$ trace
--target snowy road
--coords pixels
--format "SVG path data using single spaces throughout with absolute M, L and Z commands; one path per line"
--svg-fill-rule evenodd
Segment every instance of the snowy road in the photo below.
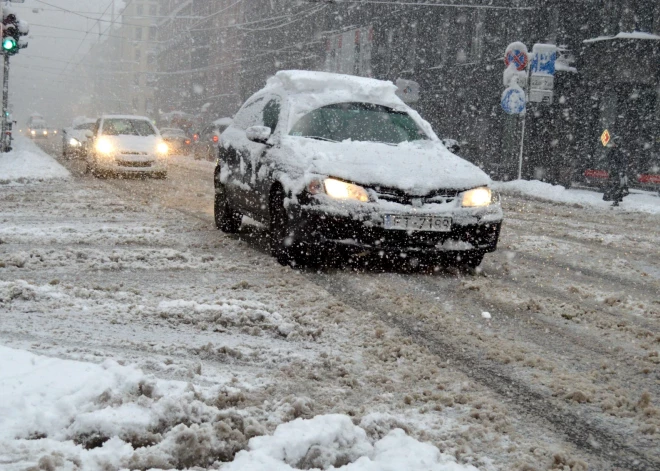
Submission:
M 281 421 L 331 412 L 348 414 L 361 424 L 382 413 L 380 427 L 404 426 L 413 436 L 481 469 L 545 469 L 660 470 L 660 256 L 660 215 L 597 209 L 505 197 L 505 221 L 499 252 L 486 257 L 481 274 L 471 276 L 445 271 L 424 274 L 408 270 L 334 270 L 318 273 L 282 269 L 267 253 L 267 235 L 257 226 L 245 226 L 238 238 L 213 230 L 211 164 L 179 160 L 166 180 L 97 180 L 82 174 L 79 162 L 62 162 L 73 174 L 72 181 L 0 188 L 0 248 L 1 344 L 46 355 L 95 362 L 110 358 L 137 366 L 158 378 L 186 381 L 203 387 L 234 385 L 242 396 L 226 400 L 269 431 Z M 220 299 L 234 315 L 224 319 L 218 312 Z

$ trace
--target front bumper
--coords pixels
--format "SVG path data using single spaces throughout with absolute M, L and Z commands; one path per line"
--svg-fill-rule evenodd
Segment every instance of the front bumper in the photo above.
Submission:
M 129 158 L 122 156 L 106 159 L 99 159 L 96 164 L 96 168 L 101 171 L 116 173 L 131 174 L 158 174 L 166 172 L 168 167 L 166 161 L 153 157 L 142 158 L 140 159 Z
M 502 219 L 492 215 L 488 217 L 454 218 L 457 222 L 453 223 L 449 232 L 422 231 L 411 231 L 386 229 L 377 221 L 383 217 L 379 214 L 359 215 L 346 215 L 328 214 L 319 207 L 290 204 L 288 209 L 293 219 L 292 224 L 298 240 L 307 243 L 338 248 L 354 252 L 418 253 L 435 255 L 477 251 L 485 253 L 496 251 Z

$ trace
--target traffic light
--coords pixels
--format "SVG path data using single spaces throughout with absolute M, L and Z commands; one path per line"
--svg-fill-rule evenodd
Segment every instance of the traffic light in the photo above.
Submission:
M 29 26 L 26 22 L 19 20 L 13 12 L 5 12 L 2 24 L 2 53 L 6 55 L 14 55 L 18 53 L 20 49 L 27 47 L 27 43 L 22 40 L 21 36 L 26 36 L 29 31 Z

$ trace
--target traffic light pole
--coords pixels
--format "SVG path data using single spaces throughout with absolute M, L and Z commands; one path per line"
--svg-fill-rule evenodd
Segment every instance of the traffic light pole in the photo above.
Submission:
M 8 137 L 7 133 L 9 129 L 8 122 L 8 107 L 9 85 L 9 55 L 4 53 L 3 57 L 4 61 L 3 84 L 2 107 L 2 152 L 7 152 L 10 146 L 10 142 L 8 142 Z

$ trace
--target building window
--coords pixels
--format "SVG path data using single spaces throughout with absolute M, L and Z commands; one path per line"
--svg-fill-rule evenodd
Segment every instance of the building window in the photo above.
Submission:
M 140 62 L 141 58 L 141 51 L 140 49 L 136 49 L 135 52 L 135 60 L 136 62 Z
M 139 41 L 142 40 L 142 27 L 136 27 L 135 30 L 135 39 Z
M 144 9 L 143 5 L 138 5 L 136 8 L 137 14 L 138 16 L 142 16 L 144 13 Z
M 157 16 L 157 5 L 150 5 L 149 8 L 149 15 L 153 17 L 153 16 Z
M 153 26 L 149 28 L 149 40 L 153 40 L 152 41 L 157 39 L 157 27 Z
M 153 65 L 155 62 L 155 56 L 153 54 L 149 54 L 148 56 L 147 54 L 147 61 L 148 65 Z
M 134 85 L 139 86 L 140 84 L 140 76 L 137 72 L 135 75 L 134 73 Z

